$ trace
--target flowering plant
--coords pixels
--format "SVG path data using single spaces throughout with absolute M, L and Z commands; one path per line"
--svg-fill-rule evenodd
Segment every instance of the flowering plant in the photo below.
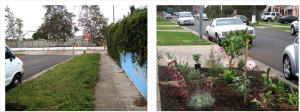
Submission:
M 171 78 L 172 81 L 176 81 L 177 79 L 178 83 L 173 85 L 176 87 L 181 89 L 178 91 L 178 94 L 184 97 L 189 97 L 189 96 L 186 90 L 185 91 L 183 90 L 187 88 L 187 86 L 183 83 L 185 82 L 184 78 L 180 73 L 179 71 L 181 70 L 178 68 L 174 68 L 173 65 L 174 61 L 170 62 L 168 64 L 169 67 L 168 70 L 169 74 L 171 74 L 170 78 Z
M 222 47 L 220 47 L 220 49 L 216 51 L 213 50 L 213 48 L 211 48 L 208 59 L 205 59 L 206 63 L 205 62 L 206 67 L 210 68 L 208 69 L 210 74 L 210 75 L 218 77 L 220 73 L 221 75 L 224 71 L 223 70 L 223 65 L 220 61 L 225 58 L 226 58 L 223 53 L 224 51 Z

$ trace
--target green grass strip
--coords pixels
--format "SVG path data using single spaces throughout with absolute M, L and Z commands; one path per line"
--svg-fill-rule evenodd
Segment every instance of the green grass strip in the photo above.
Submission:
M 163 19 L 163 21 L 160 19 L 161 20 L 157 19 L 157 25 L 178 25 L 174 23 L 167 19 Z
M 183 30 L 185 29 L 179 26 L 157 26 L 157 30 Z
M 286 31 L 290 31 L 290 28 L 288 27 L 267 27 L 269 28 L 282 30 Z
M 291 24 L 275 24 L 273 25 L 285 26 L 291 26 Z
M 6 105 L 10 103 L 10 104 L 19 105 L 25 106 L 27 111 L 89 111 L 93 111 L 94 109 L 93 97 L 94 93 L 94 87 L 95 83 L 99 80 L 98 71 L 99 73 L 99 67 L 100 53 L 94 53 L 92 54 L 87 54 L 75 56 L 74 58 L 64 63 L 57 66 L 34 79 L 22 84 L 19 86 L 5 93 L 5 101 Z
M 161 31 L 157 31 L 157 45 L 214 45 L 211 43 L 207 42 L 207 40 L 203 39 L 203 42 L 199 42 L 199 37 L 196 35 L 190 32 L 173 32 Z
M 24 54 L 20 54 L 16 53 L 15 56 L 22 55 L 26 55 Z

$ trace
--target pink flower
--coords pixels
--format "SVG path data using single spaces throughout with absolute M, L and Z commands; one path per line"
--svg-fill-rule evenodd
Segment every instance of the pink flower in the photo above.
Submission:
M 179 77 L 180 76 L 180 72 L 178 72 Z
M 186 80 L 182 79 L 180 80 L 183 82 Z
M 222 74 L 218 74 L 221 76 L 222 76 Z
M 223 57 L 226 58 L 226 56 Z
M 171 75 L 172 73 L 172 71 L 170 67 L 169 66 L 168 71 Z
M 221 51 L 223 48 L 224 47 L 220 47 Z
M 202 74 L 201 77 L 204 77 L 204 74 Z
M 205 84 L 208 86 L 209 84 L 210 83 Z
M 250 60 L 248 62 L 247 60 L 246 68 L 249 70 L 253 70 L 255 68 L 256 64 L 255 65 L 254 61 Z
M 210 60 L 212 61 L 214 59 L 211 58 Z
M 178 95 L 182 95 L 182 92 L 180 91 L 178 91 Z
M 217 66 L 219 63 L 220 62 L 216 62 Z
M 185 85 L 181 87 L 186 88 L 188 87 Z
M 169 77 L 172 78 L 172 76 Z
M 223 51 L 222 49 L 221 54 Z
M 187 94 L 187 91 L 183 91 L 182 94 Z
M 177 89 L 179 86 L 178 84 L 174 84 L 174 85 Z
M 215 53 L 217 53 L 216 50 Z
M 210 83 L 211 88 L 213 84 L 214 83 Z
M 227 71 L 227 69 L 223 70 L 226 71 Z

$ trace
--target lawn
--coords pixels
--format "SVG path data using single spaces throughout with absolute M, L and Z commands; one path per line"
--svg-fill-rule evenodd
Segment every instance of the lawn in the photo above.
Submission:
M 174 23 L 169 20 L 163 19 L 163 22 L 161 19 L 157 19 L 157 25 L 178 25 Z
M 274 24 L 274 25 L 287 26 L 291 26 L 291 24 Z
M 183 30 L 185 29 L 179 26 L 157 26 L 157 30 Z
M 270 22 L 260 21 L 256 21 L 256 23 L 263 24 L 277 24 L 279 22 L 272 22 L 274 21 Z M 248 22 L 251 23 L 251 21 Z
M 16 53 L 15 56 L 21 55 L 25 55 L 26 54 L 22 54 Z
M 248 25 L 253 26 L 269 26 L 269 25 L 257 24 L 251 24 L 251 23 Z
M 157 34 L 157 45 L 214 45 L 211 43 L 207 42 L 207 40 L 203 39 L 203 42 L 199 42 L 199 37 L 196 35 L 190 32 L 172 32 L 162 31 L 158 31 Z
M 93 97 L 94 93 L 94 87 L 95 83 L 99 80 L 98 71 L 99 73 L 99 66 L 100 54 L 96 53 L 91 54 L 87 54 L 75 56 L 74 58 L 51 69 L 34 79 L 22 84 L 19 86 L 10 90 L 5 93 L 5 103 L 6 111 L 11 110 L 16 111 L 20 110 L 31 111 L 93 111 L 94 109 Z
M 267 27 L 270 28 L 274 29 L 285 30 L 290 31 L 290 28 L 288 27 Z

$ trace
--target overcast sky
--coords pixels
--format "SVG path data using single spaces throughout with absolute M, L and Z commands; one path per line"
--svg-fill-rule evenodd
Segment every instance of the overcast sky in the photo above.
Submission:
M 8 5 L 8 6 L 15 17 L 17 17 L 23 20 L 23 29 L 25 32 L 28 31 L 36 31 L 43 22 L 43 18 L 46 11 L 46 9 L 42 7 L 44 6 L 42 5 L 30 4 L 26 5 L 20 4 L 16 4 L 12 5 Z M 117 22 L 117 20 L 123 18 L 123 15 L 127 16 L 128 14 L 129 11 L 130 13 L 129 5 L 114 5 L 115 17 L 115 22 Z M 108 18 L 108 24 L 111 24 L 113 21 L 113 5 L 99 5 L 100 9 L 100 11 L 104 16 L 104 17 Z M 77 5 L 65 5 L 69 12 L 71 12 L 75 14 L 76 16 L 73 22 L 77 23 L 79 11 L 79 10 L 80 9 L 73 7 Z M 33 32 L 29 32 L 25 38 L 28 38 L 32 36 Z M 78 32 L 74 35 L 78 35 L 83 33 L 82 32 Z M 143 5 L 135 5 L 136 9 L 137 8 Z

